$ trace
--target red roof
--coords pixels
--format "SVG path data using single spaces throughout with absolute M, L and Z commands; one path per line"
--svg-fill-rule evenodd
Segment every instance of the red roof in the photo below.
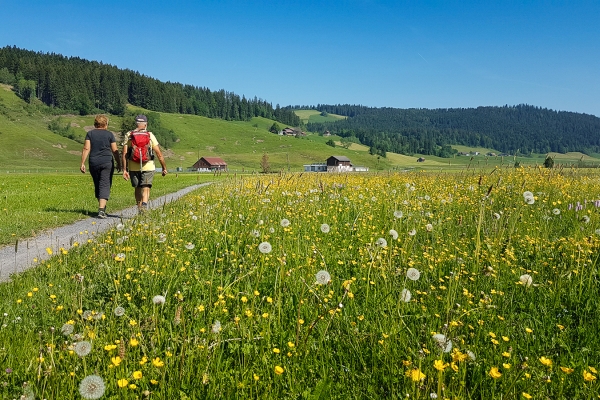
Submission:
M 226 167 L 227 163 L 224 160 L 218 157 L 202 157 L 208 164 L 217 166 L 218 165 L 225 165 Z

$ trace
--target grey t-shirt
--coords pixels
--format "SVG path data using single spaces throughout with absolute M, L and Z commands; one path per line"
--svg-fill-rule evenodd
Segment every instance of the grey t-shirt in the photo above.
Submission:
M 93 129 L 87 133 L 85 140 L 90 140 L 91 149 L 89 156 L 89 166 L 97 166 L 112 163 L 113 159 L 113 155 L 110 144 L 115 142 L 115 138 L 113 133 L 104 129 Z

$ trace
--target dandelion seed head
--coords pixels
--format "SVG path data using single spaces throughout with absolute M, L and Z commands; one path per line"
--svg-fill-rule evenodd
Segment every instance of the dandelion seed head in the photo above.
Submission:
M 393 240 L 397 240 L 399 235 L 397 231 L 393 229 L 392 228 L 389 232 L 389 233 L 392 237 Z
M 520 276 L 519 280 L 523 285 L 527 287 L 531 286 L 532 282 L 532 277 L 528 274 L 524 274 Z
M 76 354 L 80 357 L 83 357 L 87 355 L 91 352 L 92 348 L 92 346 L 90 342 L 86 341 L 82 341 L 75 343 L 73 349 Z
M 556 208 L 552 210 L 552 213 L 555 215 L 559 215 L 561 213 L 560 209 Z
M 285 228 L 289 226 L 290 225 L 290 221 L 287 219 L 282 219 L 280 222 L 281 226 Z
M 185 245 L 185 247 L 187 250 L 191 250 L 195 248 L 195 245 L 193 243 L 189 242 Z
M 164 243 L 167 239 L 167 235 L 163 233 L 159 233 L 157 236 L 157 242 L 160 243 Z
M 412 296 L 411 292 L 407 289 L 403 289 L 401 293 L 400 299 L 404 302 L 410 302 Z
M 221 323 L 219 320 L 215 320 L 211 328 L 211 332 L 216 334 L 220 332 L 222 328 Z
M 399 210 L 395 210 L 393 214 L 396 219 L 402 218 L 403 216 L 403 212 Z
M 66 336 L 67 336 L 73 333 L 74 330 L 74 326 L 71 324 L 64 324 L 61 328 L 61 333 Z
M 119 306 L 115 308 L 114 311 L 113 310 L 115 316 L 120 317 L 124 315 L 125 313 L 125 309 L 123 307 Z
M 588 224 L 590 221 L 590 217 L 586 215 L 584 215 L 581 220 L 583 223 Z
M 260 243 L 258 248 L 261 253 L 266 254 L 270 253 L 272 251 L 272 247 L 270 243 L 268 242 L 264 242 Z
M 160 295 L 155 295 L 152 300 L 155 305 L 161 305 L 165 304 L 166 300 L 166 299 L 164 296 Z
M 250 232 L 250 236 L 251 236 L 255 238 L 261 237 L 260 236 L 260 232 L 257 230 L 253 230 Z
M 383 238 L 380 238 L 375 242 L 376 246 L 383 248 L 387 247 L 387 240 Z
M 442 334 L 434 334 L 432 337 L 436 344 L 443 352 L 447 353 L 451 351 L 452 347 L 452 341 Z
M 330 274 L 326 271 L 325 270 L 321 270 L 317 272 L 316 277 L 316 282 L 321 285 L 325 285 L 329 283 L 331 279 L 331 278 Z
M 425 227 L 428 232 L 434 231 L 433 230 L 433 225 L 429 223 L 425 226 Z
M 320 228 L 321 232 L 325 233 L 329 233 L 330 231 L 330 226 L 328 224 L 324 223 L 325 224 L 322 224 Z
M 105 390 L 105 384 L 103 380 L 100 376 L 96 375 L 89 375 L 82 380 L 79 386 L 79 392 L 82 397 L 87 400 L 92 400 L 101 398 L 104 394 Z
M 421 274 L 420 273 L 416 268 L 412 268 L 412 267 L 408 269 L 406 273 L 407 278 L 413 281 L 415 281 L 419 279 Z
M 118 231 L 122 231 L 124 228 L 125 227 L 123 223 L 118 223 L 116 226 L 116 230 Z
M 411 236 L 415 236 L 417 232 L 415 231 L 417 230 L 413 229 L 411 230 L 407 233 Z

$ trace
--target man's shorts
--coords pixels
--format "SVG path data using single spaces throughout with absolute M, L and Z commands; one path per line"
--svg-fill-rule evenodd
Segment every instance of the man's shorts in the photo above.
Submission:
M 154 175 L 154 171 L 129 171 L 132 187 L 152 187 L 152 184 Z

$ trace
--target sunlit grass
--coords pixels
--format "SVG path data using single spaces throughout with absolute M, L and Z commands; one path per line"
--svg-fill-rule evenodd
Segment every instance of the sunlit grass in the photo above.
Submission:
M 550 398 L 554 399 L 595 398 L 598 394 L 597 370 L 600 366 L 597 310 L 599 301 L 598 273 L 600 182 L 593 176 L 535 169 L 522 169 L 477 175 L 393 174 L 376 176 L 319 174 L 236 177 L 197 192 L 146 217 L 127 221 L 96 241 L 57 256 L 1 286 L 0 306 L 5 314 L 0 331 L 1 397 L 18 398 L 28 389 L 40 399 L 81 398 L 78 387 L 87 375 L 98 375 L 103 381 L 105 398 L 379 398 L 448 399 Z

